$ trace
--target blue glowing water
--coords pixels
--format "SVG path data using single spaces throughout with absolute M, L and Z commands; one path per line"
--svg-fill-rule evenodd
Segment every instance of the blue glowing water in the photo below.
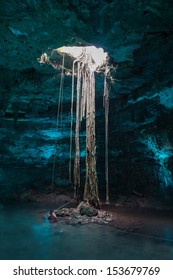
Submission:
M 59 223 L 52 224 L 46 219 L 48 208 L 44 206 L 22 205 L 9 206 L 1 207 L 0 212 L 0 259 L 173 259 L 173 229 L 173 225 L 168 223 L 164 224 L 159 223 L 159 226 L 163 229 L 160 238 L 156 239 L 134 233 L 126 233 L 111 227 L 93 224 L 87 225 L 79 225 L 75 226 L 58 224 Z M 161 239 L 163 238 L 167 239 L 167 241 Z

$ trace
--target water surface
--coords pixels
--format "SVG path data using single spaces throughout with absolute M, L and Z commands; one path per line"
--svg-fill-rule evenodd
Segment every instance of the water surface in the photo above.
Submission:
M 84 225 L 65 225 L 56 223 L 52 224 L 47 219 L 47 215 L 50 208 L 49 206 L 27 204 L 23 205 L 24 204 L 5 206 L 0 209 L 0 259 L 49 259 L 47 260 L 56 259 L 116 259 L 173 259 L 173 226 L 171 220 L 165 223 L 163 218 L 159 222 L 161 230 L 158 236 L 152 229 L 153 221 L 149 227 L 151 227 L 151 232 L 142 232 L 128 233 L 106 225 L 98 225 L 94 224 Z M 123 217 L 127 214 L 125 209 L 121 217 Z

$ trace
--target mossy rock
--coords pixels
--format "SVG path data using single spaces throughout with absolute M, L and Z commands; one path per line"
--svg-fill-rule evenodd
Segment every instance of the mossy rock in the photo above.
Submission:
M 88 217 L 97 216 L 98 214 L 98 210 L 95 208 L 91 206 L 86 203 L 82 203 L 84 204 L 81 204 L 79 210 L 81 215 L 87 215 Z

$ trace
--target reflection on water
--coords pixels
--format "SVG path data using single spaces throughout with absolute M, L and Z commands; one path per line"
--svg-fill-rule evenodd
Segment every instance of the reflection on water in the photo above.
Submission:
M 49 208 L 39 206 L 27 205 L 14 205 L 12 206 L 6 206 L 0 210 L 0 259 L 173 259 L 173 241 L 168 241 L 160 239 L 156 239 L 141 235 L 119 231 L 112 227 L 93 224 L 85 225 L 74 225 L 50 224 L 47 219 L 47 213 Z M 168 240 L 173 240 L 173 226 L 166 225 L 163 229 L 163 233 L 162 237 Z

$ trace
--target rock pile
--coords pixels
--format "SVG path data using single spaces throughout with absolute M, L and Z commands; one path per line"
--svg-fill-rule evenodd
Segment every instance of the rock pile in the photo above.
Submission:
M 111 214 L 105 211 L 97 209 L 84 202 L 81 202 L 77 208 L 66 208 L 50 211 L 48 218 L 51 222 L 63 222 L 69 224 L 86 224 L 91 223 L 104 224 L 108 224 L 116 219 L 114 218 L 112 214 Z

